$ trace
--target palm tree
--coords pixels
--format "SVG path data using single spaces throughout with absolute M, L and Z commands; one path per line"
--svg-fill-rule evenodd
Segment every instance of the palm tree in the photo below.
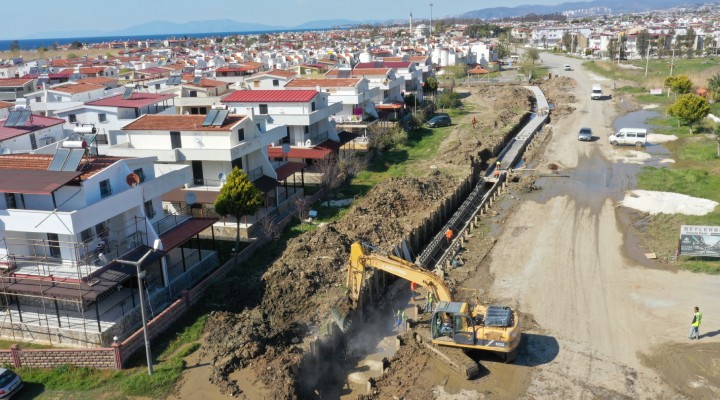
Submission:
M 712 99 L 717 100 L 720 96 L 720 73 L 716 73 L 708 82 L 708 90 L 712 95 Z

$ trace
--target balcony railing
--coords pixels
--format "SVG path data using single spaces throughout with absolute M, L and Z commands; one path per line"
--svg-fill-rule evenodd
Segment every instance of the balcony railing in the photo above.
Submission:
M 263 176 L 263 171 L 262 167 L 258 167 L 247 172 L 248 177 L 251 182 L 256 180 Z

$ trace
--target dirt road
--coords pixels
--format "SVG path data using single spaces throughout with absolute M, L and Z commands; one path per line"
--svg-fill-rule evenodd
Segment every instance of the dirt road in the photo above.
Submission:
M 606 138 L 617 111 L 610 100 L 592 101 L 590 95 L 592 83 L 600 82 L 605 92 L 610 92 L 610 84 L 588 75 L 576 61 L 572 72 L 560 71 L 559 67 L 568 62 L 565 58 L 542 54 L 543 61 L 557 71 L 576 79 L 575 95 L 578 100 L 575 113 L 554 126 L 554 134 L 540 165 L 554 163 L 560 166 L 558 174 L 567 176 L 540 179 L 537 183 L 543 190 L 521 203 L 507 222 L 498 243 L 491 252 L 489 270 L 496 277 L 490 292 L 491 297 L 517 302 L 523 311 L 530 314 L 542 329 L 539 334 L 556 339 L 558 351 L 554 359 L 535 368 L 526 396 L 532 398 L 676 398 L 681 394 L 694 398 L 717 398 L 720 379 L 708 373 L 720 360 L 718 329 L 720 325 L 712 316 L 720 311 L 718 288 L 720 277 L 648 268 L 629 257 L 627 230 L 619 221 L 617 203 L 623 191 L 633 186 L 633 166 L 612 164 L 612 152 L 628 150 L 611 148 Z M 694 305 L 699 305 L 707 317 L 701 330 L 707 334 L 698 342 L 688 343 L 687 335 Z M 593 142 L 577 142 L 577 131 L 582 126 L 589 126 L 599 139 Z

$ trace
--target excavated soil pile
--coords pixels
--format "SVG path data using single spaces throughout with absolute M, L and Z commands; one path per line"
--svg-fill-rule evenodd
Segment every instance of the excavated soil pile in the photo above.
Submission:
M 562 76 L 546 80 L 538 85 L 544 93 L 549 103 L 556 105 L 553 111 L 554 117 L 562 117 L 570 114 L 576 109 L 568 104 L 573 103 L 577 101 L 571 90 L 576 86 L 576 81 L 571 78 Z
M 345 266 L 352 241 L 361 240 L 375 245 L 384 251 L 389 251 L 407 233 L 439 205 L 456 184 L 450 176 L 438 172 L 424 178 L 394 178 L 377 185 L 339 221 L 322 227 L 289 241 L 282 255 L 272 263 L 262 277 L 264 292 L 258 306 L 238 313 L 213 312 L 206 325 L 205 342 L 202 351 L 213 359 L 211 381 L 232 395 L 240 394 L 241 388 L 227 376 L 238 368 L 253 367 L 276 399 L 297 399 L 296 377 L 305 347 L 304 338 L 312 339 L 318 334 L 320 324 L 330 316 L 330 309 L 344 294 Z

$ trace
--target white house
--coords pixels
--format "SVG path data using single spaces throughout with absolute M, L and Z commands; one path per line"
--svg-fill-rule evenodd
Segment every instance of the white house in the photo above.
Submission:
M 211 250 L 190 249 L 183 244 L 217 220 L 164 214 L 161 198 L 167 192 L 186 183 L 190 178 L 190 168 L 183 166 L 154 166 L 154 157 L 127 159 L 89 156 L 82 148 L 70 149 L 60 148 L 55 155 L 0 155 L 0 268 L 0 292 L 7 301 L 0 306 L 0 336 L 86 346 L 109 346 L 115 336 L 126 337 L 140 325 L 137 268 L 117 263 L 118 259 L 136 261 L 147 254 L 142 267 L 150 307 L 155 315 L 183 290 L 195 283 L 191 276 L 202 276 L 194 268 L 209 269 L 218 265 L 217 254 Z
M 81 106 L 86 102 L 102 98 L 106 95 L 106 87 L 102 85 L 83 83 L 67 83 L 50 87 L 25 95 L 33 112 L 48 116 L 55 116 L 57 111 L 63 110 L 74 107 Z
M 39 148 L 61 140 L 65 138 L 63 127 L 65 121 L 61 119 L 31 114 L 24 124 L 17 126 L 4 126 L 7 121 L 7 117 L 0 120 L 0 149 L 6 152 L 19 153 L 26 153 Z
M 285 89 L 296 90 L 300 90 L 305 89 L 309 90 L 316 89 L 329 94 L 328 103 L 338 103 L 342 104 L 342 109 L 332 117 L 336 122 L 355 120 L 360 121 L 365 120 L 364 115 L 371 115 L 377 119 L 377 113 L 374 106 L 373 99 L 379 97 L 380 91 L 379 87 L 370 88 L 368 80 L 362 77 L 347 77 L 341 78 L 301 79 L 293 79 L 285 85 Z

